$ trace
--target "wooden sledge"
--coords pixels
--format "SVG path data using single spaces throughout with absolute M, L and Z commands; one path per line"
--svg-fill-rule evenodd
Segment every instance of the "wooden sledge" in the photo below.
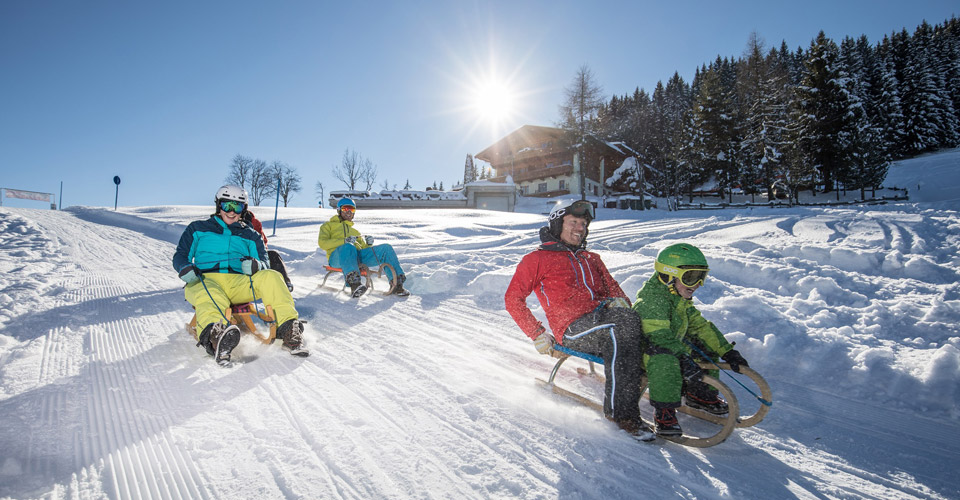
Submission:
M 390 273 L 394 278 L 388 282 L 389 286 L 387 290 L 383 295 L 390 295 L 393 291 L 396 285 L 396 279 L 397 275 L 393 267 L 387 263 L 382 263 L 375 273 L 371 273 L 369 269 L 365 266 L 360 266 L 360 275 L 366 279 L 365 284 L 368 290 L 375 290 L 374 285 L 373 276 L 376 276 L 377 278 L 384 277 L 385 270 L 389 269 Z M 324 268 L 327 272 L 322 281 L 319 287 L 323 287 L 331 275 L 338 273 L 342 274 L 342 269 L 334 267 L 325 264 Z M 340 290 L 344 290 L 347 286 L 345 280 Z
M 239 304 L 234 304 L 224 310 L 224 314 L 229 322 L 252 334 L 264 344 L 271 344 L 276 338 L 276 334 L 277 326 L 271 305 L 262 306 L 262 300 L 256 300 L 258 301 Z M 257 328 L 251 316 L 255 316 L 269 326 L 269 330 L 266 334 L 262 334 Z M 196 326 L 197 320 L 196 313 L 186 327 L 187 329 L 196 339 L 197 335 Z
M 723 442 L 735 428 L 751 426 L 761 422 L 771 407 L 766 404 L 760 404 L 757 412 L 746 418 L 740 417 L 740 406 L 737 398 L 729 387 L 720 380 L 705 374 L 702 382 L 714 387 L 722 394 L 728 405 L 728 412 L 726 416 L 713 414 L 685 406 L 678 407 L 678 411 L 717 425 L 718 429 L 715 433 L 702 436 L 685 435 L 681 436 L 658 436 L 666 440 L 688 446 L 702 448 L 713 446 Z M 586 360 L 589 364 L 589 374 L 583 367 L 576 370 L 582 375 L 591 375 L 602 381 L 605 377 L 595 370 L 595 364 L 603 365 L 602 358 L 574 350 L 558 345 L 554 345 L 554 356 L 559 358 L 552 370 L 548 380 L 536 379 L 538 383 L 550 388 L 555 393 L 592 408 L 602 413 L 603 405 L 589 398 L 560 387 L 556 385 L 555 378 L 561 366 L 570 356 Z M 740 373 L 747 376 L 757 385 L 765 402 L 772 402 L 772 391 L 761 375 L 749 367 L 741 366 Z M 641 380 L 641 393 L 643 397 L 649 399 L 647 391 L 648 380 L 645 375 Z M 716 367 L 709 363 L 700 363 L 701 368 L 712 369 Z M 729 370 L 730 366 L 726 363 L 717 363 L 720 369 Z

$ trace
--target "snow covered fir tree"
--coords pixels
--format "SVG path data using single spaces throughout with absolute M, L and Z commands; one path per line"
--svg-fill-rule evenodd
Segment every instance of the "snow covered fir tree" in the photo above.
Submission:
M 765 193 L 772 200 L 776 183 L 785 184 L 796 200 L 801 190 L 825 194 L 838 190 L 860 190 L 862 196 L 882 183 L 890 161 L 960 145 L 960 20 L 953 18 L 939 25 L 920 24 L 911 36 L 906 29 L 891 34 L 872 46 L 865 36 L 844 38 L 839 45 L 820 31 L 808 47 L 792 50 L 784 43 L 768 50 L 754 33 L 741 59 L 720 58 L 698 69 L 689 84 L 676 73 L 664 84 L 659 81 L 652 94 L 638 87 L 631 95 L 613 96 L 597 114 L 595 129 L 607 140 L 625 142 L 654 176 L 646 181 L 656 196 L 680 197 L 712 182 L 719 196 L 730 196 L 735 187 L 747 194 Z M 623 169 L 607 183 L 638 191 L 638 169 Z

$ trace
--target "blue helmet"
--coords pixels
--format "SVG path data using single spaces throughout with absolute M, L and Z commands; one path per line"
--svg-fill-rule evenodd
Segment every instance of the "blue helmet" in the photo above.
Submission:
M 346 198 L 346 197 L 339 200 L 336 207 L 338 212 L 339 212 L 342 207 L 345 206 L 352 206 L 355 210 L 356 208 L 356 203 L 350 198 Z

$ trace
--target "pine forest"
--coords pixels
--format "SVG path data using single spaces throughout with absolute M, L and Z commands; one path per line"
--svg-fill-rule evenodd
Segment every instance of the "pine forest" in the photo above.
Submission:
M 826 193 L 836 190 L 860 190 L 861 197 L 882 184 L 890 161 L 960 145 L 960 20 L 953 18 L 940 25 L 921 24 L 911 35 L 905 28 L 872 45 L 865 36 L 844 38 L 838 45 L 821 31 L 806 49 L 791 50 L 785 43 L 768 50 L 754 33 L 740 59 L 720 58 L 697 69 L 690 84 L 676 73 L 664 84 L 659 81 L 651 94 L 639 87 L 631 95 L 615 96 L 602 106 L 590 128 L 609 141 L 621 141 L 634 150 L 649 174 L 643 179 L 644 191 L 657 196 L 680 197 L 709 185 L 721 198 L 741 189 L 744 194 L 764 194 L 773 199 L 777 185 L 796 196 L 801 190 Z M 619 177 L 607 183 L 637 193 L 642 185 L 637 173 L 621 169 Z

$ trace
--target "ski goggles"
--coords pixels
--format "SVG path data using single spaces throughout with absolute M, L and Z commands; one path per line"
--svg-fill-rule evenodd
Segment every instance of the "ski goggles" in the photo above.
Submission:
M 564 209 L 556 211 L 552 215 L 552 219 L 560 218 L 569 214 L 578 217 L 587 218 L 588 222 L 595 219 L 595 213 L 593 205 L 589 201 L 579 200 Z
M 246 204 L 242 202 L 233 200 L 222 200 L 219 204 L 220 209 L 224 212 L 231 212 L 239 214 L 243 212 L 246 208 Z
M 348 205 L 345 205 L 340 208 L 341 213 L 342 212 L 353 213 L 356 211 L 356 208 L 352 206 Z
M 669 266 L 656 262 L 655 267 L 656 271 L 677 278 L 684 286 L 692 288 L 703 284 L 708 273 L 709 269 L 704 267 L 680 268 Z
M 708 273 L 708 269 L 682 269 L 679 278 L 680 282 L 685 286 L 690 287 L 694 287 L 702 285 Z

